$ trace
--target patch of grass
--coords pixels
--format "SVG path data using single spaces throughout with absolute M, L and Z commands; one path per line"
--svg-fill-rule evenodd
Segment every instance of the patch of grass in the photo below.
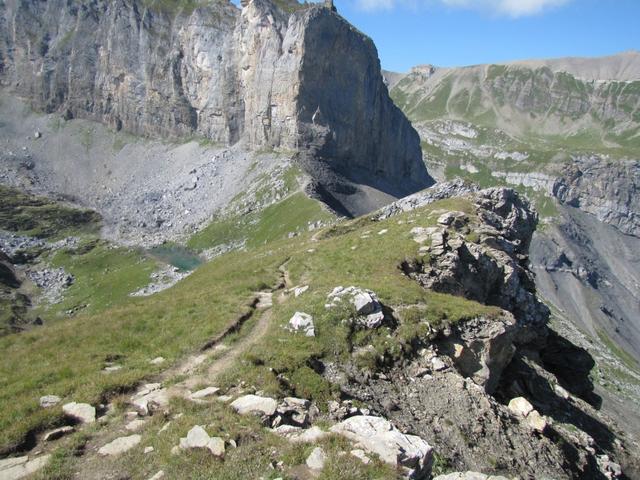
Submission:
M 635 371 L 639 371 L 639 366 L 636 360 L 628 353 L 619 346 L 608 336 L 604 330 L 598 329 L 597 334 L 602 342 L 610 351 L 612 353 L 629 368 Z
M 290 298 L 285 304 L 274 304 L 272 327 L 259 344 L 220 380 L 222 385 L 232 386 L 241 378 L 272 394 L 283 391 L 288 394 L 304 394 L 323 401 L 336 394 L 314 367 L 317 359 L 348 361 L 354 357 L 358 364 L 373 370 L 382 364 L 391 362 L 410 350 L 416 341 L 427 340 L 430 325 L 435 327 L 480 315 L 495 316 L 499 310 L 457 297 L 424 290 L 414 281 L 402 275 L 399 266 L 402 260 L 416 258 L 418 247 L 409 232 L 413 226 L 433 226 L 437 218 L 432 209 L 460 210 L 471 213 L 474 207 L 464 199 L 448 199 L 421 210 L 377 223 L 366 217 L 327 228 L 311 242 L 308 236 L 300 239 L 287 264 L 293 285 L 310 285 L 310 289 L 298 298 Z M 384 327 L 369 331 L 360 331 L 353 323 L 353 312 L 342 309 L 326 309 L 327 295 L 338 285 L 353 285 L 374 290 L 383 303 L 395 311 L 400 323 L 396 329 Z M 316 337 L 308 337 L 287 331 L 288 321 L 297 310 L 313 315 Z
M 219 219 L 214 221 L 202 230 L 191 237 L 187 244 L 191 248 L 199 251 L 216 246 L 245 240 L 248 247 L 263 245 L 269 242 L 286 238 L 289 233 L 306 231 L 307 222 L 321 220 L 329 221 L 334 217 L 323 207 L 321 203 L 308 197 L 303 192 L 298 192 L 258 212 L 252 212 L 245 215 Z
M 20 334 L 9 335 L 0 339 L 0 349 L 3 353 L 3 361 L 0 366 L 0 450 L 20 442 L 28 431 L 55 424 L 61 416 L 61 409 L 41 409 L 37 401 L 41 395 L 56 394 L 70 401 L 84 401 L 99 404 L 104 395 L 120 392 L 161 368 L 149 364 L 150 359 L 161 355 L 169 360 L 178 358 L 202 345 L 210 338 L 219 333 L 240 314 L 254 291 L 274 283 L 277 276 L 277 267 L 283 260 L 278 254 L 261 258 L 257 252 L 251 255 L 244 253 L 231 253 L 202 267 L 173 288 L 150 297 L 130 299 L 117 307 L 92 315 L 86 314 L 52 323 Z M 106 358 L 116 356 L 123 369 L 109 374 L 101 373 Z M 105 293 L 102 303 L 108 303 L 111 294 Z
M 84 233 L 96 233 L 99 227 L 100 217 L 96 212 L 73 207 L 45 198 L 26 194 L 10 187 L 0 186 L 0 228 L 22 235 L 53 239 L 58 239 L 68 235 Z
M 53 317 L 66 311 L 77 307 L 87 313 L 96 313 L 111 307 L 129 301 L 129 294 L 149 283 L 149 276 L 159 265 L 140 250 L 113 246 L 105 242 L 100 242 L 88 252 L 80 255 L 67 250 L 59 251 L 49 259 L 52 267 L 63 267 L 65 271 L 72 274 L 75 278 L 74 284 L 65 290 L 63 302 L 49 306 L 41 314 L 46 318 Z

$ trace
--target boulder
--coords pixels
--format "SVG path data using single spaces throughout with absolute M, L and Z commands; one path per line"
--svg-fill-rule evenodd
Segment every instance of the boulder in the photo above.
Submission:
M 85 403 L 81 403 L 71 402 L 63 406 L 63 411 L 66 416 L 80 423 L 94 423 L 96 419 L 96 411 L 94 407 L 90 405 Z
M 511 412 L 521 417 L 526 417 L 535 409 L 528 400 L 523 397 L 517 397 L 510 400 L 508 407 Z
M 155 411 L 167 409 L 169 404 L 169 395 L 167 390 L 163 388 L 160 388 L 160 384 L 146 384 L 132 399 L 132 404 L 136 409 L 140 415 L 144 416 L 152 414 Z
M 527 415 L 526 420 L 526 424 L 533 430 L 542 433 L 546 430 L 547 426 L 547 421 L 537 410 L 533 410 Z
M 209 387 L 202 389 L 191 394 L 190 397 L 192 399 L 203 399 L 212 395 L 216 394 L 220 389 L 216 387 Z
M 315 328 L 312 316 L 303 312 L 296 312 L 289 321 L 289 325 L 291 330 L 296 331 L 301 331 L 308 337 L 315 337 Z
M 354 308 L 356 313 L 355 318 L 352 319 L 355 324 L 361 327 L 369 329 L 378 327 L 384 320 L 384 315 L 381 304 L 376 294 L 372 291 L 353 286 L 344 288 L 340 286 L 333 289 L 327 298 L 326 308 L 334 308 L 347 302 Z
M 247 414 L 260 414 L 269 417 L 275 413 L 278 405 L 275 399 L 254 395 L 246 395 L 238 398 L 229 405 L 238 413 L 242 415 Z
M 296 286 L 293 290 L 295 298 L 296 297 L 298 297 L 309 289 L 309 286 L 307 285 L 303 286 L 297 287 Z
M 14 457 L 0 460 L 0 480 L 18 480 L 33 474 L 47 465 L 51 456 L 49 455 L 41 455 L 43 456 L 33 458 L 30 460 L 28 456 Z
M 377 454 L 381 460 L 395 467 L 401 467 L 408 478 L 422 478 L 429 474 L 433 459 L 433 448 L 424 440 L 417 436 L 403 434 L 398 430 L 385 418 L 362 415 L 349 418 L 331 427 L 330 431 L 344 436 L 355 442 L 362 449 L 368 452 Z
M 186 438 L 180 438 L 180 448 L 185 449 L 207 449 L 215 456 L 220 457 L 224 455 L 225 451 L 224 441 L 219 437 L 210 437 L 203 427 L 196 424 L 188 433 Z
M 54 406 L 58 404 L 61 400 L 62 399 L 58 396 L 54 395 L 47 395 L 40 397 L 39 403 L 42 408 L 49 408 Z
M 161 470 L 159 471 L 147 480 L 160 480 L 164 478 L 165 476 L 165 474 L 163 470 Z
M 141 436 L 137 434 L 124 437 L 120 437 L 105 445 L 98 450 L 98 453 L 103 456 L 113 456 L 121 454 L 126 452 L 130 450 L 136 446 L 141 442 Z
M 272 430 L 276 434 L 285 438 L 294 443 L 316 443 L 325 438 L 329 434 L 316 426 L 306 429 L 290 425 L 282 425 Z
M 327 457 L 324 451 L 320 447 L 316 447 L 311 453 L 306 460 L 306 466 L 312 470 L 319 471 L 323 469 L 326 461 Z
M 458 323 L 452 326 L 450 335 L 438 341 L 438 350 L 451 358 L 453 365 L 462 376 L 470 378 L 488 393 L 492 393 L 498 385 L 502 373 L 513 357 L 515 351 L 514 340 L 517 330 L 516 320 L 507 312 L 503 312 L 498 318 L 492 318 L 481 316 Z

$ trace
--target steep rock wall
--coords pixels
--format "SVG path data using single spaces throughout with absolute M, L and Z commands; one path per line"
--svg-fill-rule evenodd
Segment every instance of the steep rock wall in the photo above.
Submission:
M 169 9 L 151 8 L 142 0 L 93 0 L 85 2 L 65 1 L 6 0 L 0 19 L 0 82 L 40 110 L 96 120 L 137 134 L 181 138 L 197 135 L 228 146 L 242 141 L 249 149 L 274 148 L 303 152 L 356 183 L 365 183 L 397 197 L 430 185 L 432 181 L 422 162 L 418 135 L 387 95 L 374 43 L 334 12 L 318 5 L 295 8 L 292 13 L 286 13 L 268 0 L 253 0 L 240 10 L 226 0 L 191 9 L 178 3 Z

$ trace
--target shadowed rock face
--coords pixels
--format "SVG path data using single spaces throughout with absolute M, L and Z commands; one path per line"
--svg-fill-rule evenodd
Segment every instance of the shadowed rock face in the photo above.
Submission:
M 377 53 L 372 41 L 330 9 L 312 5 L 287 14 L 267 0 L 253 0 L 240 10 L 228 2 L 218 2 L 189 11 L 176 6 L 174 12 L 147 7 L 139 0 L 85 2 L 8 0 L 0 16 L 0 82 L 28 100 L 36 109 L 95 120 L 138 134 L 180 138 L 196 135 L 224 144 L 244 143 L 249 149 L 276 148 L 302 152 L 307 170 L 330 190 L 340 190 L 328 179 L 332 172 L 357 184 L 366 184 L 395 197 L 414 192 L 433 183 L 422 163 L 419 136 L 390 99 L 382 78 Z

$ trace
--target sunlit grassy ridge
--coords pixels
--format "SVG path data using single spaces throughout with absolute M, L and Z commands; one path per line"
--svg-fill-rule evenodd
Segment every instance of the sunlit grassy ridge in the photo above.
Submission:
M 322 401 L 335 395 L 335 388 L 311 368 L 313 358 L 323 358 L 328 361 L 348 359 L 359 346 L 372 345 L 375 351 L 370 357 L 358 359 L 363 368 L 372 368 L 379 363 L 392 359 L 427 331 L 427 326 L 456 321 L 482 314 L 493 315 L 498 310 L 455 297 L 426 291 L 402 275 L 399 266 L 403 260 L 416 257 L 419 245 L 412 240 L 410 230 L 415 226 L 427 226 L 434 223 L 440 209 L 453 209 L 474 212 L 471 204 L 464 200 L 449 200 L 381 222 L 374 222 L 366 218 L 328 228 L 315 236 L 311 233 L 224 255 L 205 265 L 170 290 L 145 298 L 130 299 L 117 306 L 92 315 L 82 315 L 0 340 L 4 360 L 0 366 L 0 445 L 4 448 L 19 443 L 28 431 L 56 423 L 61 417 L 60 409 L 42 410 L 37 400 L 43 394 L 58 394 L 68 401 L 87 401 L 95 404 L 110 394 L 124 389 L 158 372 L 159 367 L 148 364 L 150 359 L 161 355 L 172 362 L 197 349 L 235 320 L 245 309 L 254 292 L 274 285 L 280 273 L 277 268 L 285 262 L 293 283 L 310 285 L 309 291 L 297 298 L 291 297 L 282 304 L 275 303 L 270 331 L 240 363 L 221 379 L 221 386 L 234 384 L 243 380 L 273 394 L 295 394 Z M 349 311 L 324 309 L 325 297 L 335 286 L 351 284 L 375 290 L 385 305 L 393 308 L 400 323 L 395 329 L 385 327 L 369 332 L 355 331 L 348 324 Z M 313 314 L 318 336 L 309 339 L 282 329 L 296 310 Z M 105 360 L 115 358 L 124 369 L 108 374 L 102 372 Z M 278 382 L 274 373 L 282 373 L 287 379 L 289 387 Z

